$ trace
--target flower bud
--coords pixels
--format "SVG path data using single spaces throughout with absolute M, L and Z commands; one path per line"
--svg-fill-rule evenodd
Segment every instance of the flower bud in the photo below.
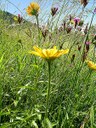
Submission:
M 54 16 L 58 10 L 58 8 L 54 7 L 52 8 L 51 9 L 51 15 Z
M 90 47 L 90 43 L 92 42 L 85 42 L 86 50 L 86 52 L 88 52 Z

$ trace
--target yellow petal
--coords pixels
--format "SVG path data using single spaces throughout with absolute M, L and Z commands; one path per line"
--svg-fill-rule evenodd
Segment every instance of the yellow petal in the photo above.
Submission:
M 37 52 L 33 51 L 29 51 L 28 53 L 33 54 L 37 56 L 39 56 L 41 55 Z
M 54 53 L 54 57 L 58 57 L 64 54 L 67 54 L 69 51 L 69 49 L 65 49 L 67 50 L 59 50 L 55 55 Z
M 41 53 L 42 51 L 42 49 L 36 46 L 33 46 L 33 49 L 37 52 Z
M 18 20 L 17 17 L 12 18 L 16 21 Z
M 33 45 L 33 49 L 43 58 L 45 58 L 45 55 L 43 53 L 41 48 L 34 46 Z
M 63 54 L 67 54 L 69 51 L 69 49 L 65 49 L 67 50 L 63 50 Z
M 31 3 L 30 4 L 27 8 L 26 11 L 28 14 L 28 15 L 32 15 L 30 16 L 35 15 L 36 15 L 40 9 L 40 7 L 37 3 L 33 2 Z M 36 11 L 36 14 L 32 12 Z
M 69 51 L 69 49 L 63 50 L 57 50 L 55 45 L 53 48 L 49 49 L 43 49 L 43 50 L 40 48 L 36 46 L 35 46 L 32 48 L 36 51 L 31 51 L 30 53 L 41 57 L 45 59 L 54 60 L 54 59 L 59 57 L 60 56 L 64 54 L 67 54 Z
M 56 45 L 55 47 L 54 45 L 53 49 L 57 49 Z
M 45 49 L 43 49 L 42 52 L 46 59 L 47 58 L 48 58 L 47 50 Z
M 86 60 L 88 61 L 86 61 L 90 69 L 96 70 L 96 64 L 94 62 L 90 61 Z

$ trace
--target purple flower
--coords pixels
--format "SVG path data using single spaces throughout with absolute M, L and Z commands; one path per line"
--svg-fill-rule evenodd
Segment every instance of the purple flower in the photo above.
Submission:
M 73 19 L 75 23 L 76 21 L 77 23 L 80 22 L 80 18 L 75 18 Z
M 96 7 L 94 10 L 94 13 L 96 13 Z
M 73 20 L 75 23 L 75 29 L 77 25 L 80 21 L 80 18 L 74 18 Z
M 22 22 L 23 18 L 19 13 L 18 15 L 18 23 L 20 24 Z
M 87 42 L 89 41 L 85 42 L 86 45 L 90 45 L 91 43 L 92 42 Z
M 19 15 L 18 13 L 18 17 L 21 17 L 20 13 Z

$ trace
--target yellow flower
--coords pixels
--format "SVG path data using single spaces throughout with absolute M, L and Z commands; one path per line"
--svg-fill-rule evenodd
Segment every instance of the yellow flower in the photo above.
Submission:
M 86 62 L 89 68 L 95 70 L 96 70 L 96 64 L 94 62 L 87 60 Z
M 64 54 L 67 54 L 69 51 L 69 49 L 64 50 L 62 49 L 63 50 L 58 50 L 55 45 L 53 48 L 49 49 L 42 49 L 36 46 L 35 46 L 32 48 L 36 51 L 31 51 L 28 53 L 33 54 L 37 56 L 41 56 L 40 57 L 45 59 L 48 60 L 53 60 L 59 57 Z
M 16 20 L 17 22 L 18 18 L 16 16 L 13 18 L 15 22 Z
M 38 13 L 40 9 L 40 7 L 37 3 L 33 2 L 31 3 L 30 4 L 27 8 L 26 10 L 28 14 L 28 15 L 33 16 L 31 15 L 36 15 L 34 16 L 38 15 Z
M 73 24 L 75 23 L 74 20 L 71 20 L 70 23 Z

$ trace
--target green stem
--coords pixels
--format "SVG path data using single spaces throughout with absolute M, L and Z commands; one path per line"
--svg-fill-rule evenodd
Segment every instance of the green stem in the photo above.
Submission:
M 88 38 L 89 32 L 94 18 L 94 13 L 93 13 L 89 27 L 87 34 L 84 40 L 84 43 L 82 55 L 83 56 L 85 49 L 85 44 Z
M 37 26 L 38 30 L 38 35 L 39 33 L 39 24 L 38 15 L 36 15 Z
M 94 47 L 93 58 L 94 62 L 95 61 L 95 57 L 96 45 Z
M 49 74 L 48 83 L 47 93 L 46 106 L 46 111 L 45 116 L 48 117 L 49 102 L 50 92 L 50 86 L 51 74 L 51 69 L 50 71 L 51 67 L 50 69 L 51 66 L 49 61 L 48 63 L 48 76 Z
M 40 42 L 40 35 L 39 22 L 38 15 L 36 15 L 37 26 L 38 30 L 38 46 Z

